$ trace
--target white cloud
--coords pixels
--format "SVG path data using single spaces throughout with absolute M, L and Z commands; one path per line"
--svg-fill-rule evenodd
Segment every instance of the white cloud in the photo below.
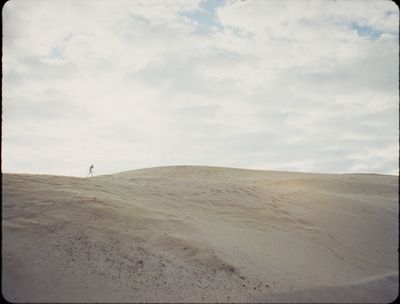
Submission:
M 3 167 L 5 171 L 82 175 L 90 163 L 94 161 L 98 174 L 151 166 L 174 164 L 195 164 L 272 169 L 326 172 L 361 172 L 398 173 L 398 7 L 391 1 L 153 1 L 124 0 L 108 1 L 39 0 L 35 1 L 10 0 L 3 9 Z

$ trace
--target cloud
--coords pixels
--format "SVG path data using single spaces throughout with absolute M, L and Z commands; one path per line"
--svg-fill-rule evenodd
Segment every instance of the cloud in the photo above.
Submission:
M 171 1 L 102 1 L 59 1 L 39 0 L 34 2 L 11 0 L 3 8 L 3 167 L 5 171 L 84 175 L 87 165 L 94 162 L 98 174 L 158 165 L 189 164 L 325 172 L 371 172 L 396 174 L 398 166 L 398 7 L 390 1 Z

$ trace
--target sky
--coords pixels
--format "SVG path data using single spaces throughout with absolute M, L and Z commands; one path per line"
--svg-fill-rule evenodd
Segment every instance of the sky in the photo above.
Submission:
M 205 1 L 140 0 L 10 0 L 3 8 L 2 171 L 7 172 L 86 176 L 89 167 L 93 162 L 95 175 L 108 174 L 141 168 L 174 165 L 203 165 L 254 169 L 330 173 L 365 173 L 398 174 L 399 142 L 399 57 L 399 10 L 394 2 L 382 0 L 358 1 L 209 0 Z

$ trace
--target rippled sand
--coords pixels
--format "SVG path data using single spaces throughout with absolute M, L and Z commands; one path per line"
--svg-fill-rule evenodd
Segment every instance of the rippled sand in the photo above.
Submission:
M 90 178 L 79 178 L 45 175 L 3 174 L 3 215 L 2 290 L 4 298 L 13 302 L 360 302 L 389 302 L 394 300 L 398 293 L 398 177 L 381 175 L 351 174 L 317 174 L 247 170 L 211 167 L 179 166 L 144 169 Z

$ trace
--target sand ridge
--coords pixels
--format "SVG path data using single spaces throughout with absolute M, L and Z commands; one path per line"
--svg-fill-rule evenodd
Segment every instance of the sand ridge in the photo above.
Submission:
M 355 174 L 319 174 L 252 170 L 195 166 L 173 166 L 130 171 L 90 178 L 79 178 L 45 175 L 3 174 L 3 270 L 2 293 L 11 302 L 276 302 L 391 302 L 398 294 L 398 178 L 394 176 Z

